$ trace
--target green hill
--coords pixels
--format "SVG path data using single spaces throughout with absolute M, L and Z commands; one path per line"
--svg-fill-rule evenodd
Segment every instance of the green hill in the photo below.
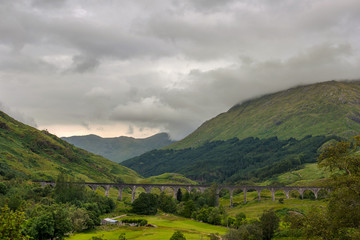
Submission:
M 292 88 L 287 90 L 267 95 L 254 99 L 249 100 L 233 107 L 228 111 L 219 115 L 203 124 L 195 131 L 184 139 L 169 146 L 168 149 L 181 149 L 198 147 L 206 142 L 218 140 L 227 140 L 236 137 L 240 139 L 251 137 L 267 138 L 276 136 L 280 139 L 288 139 L 292 137 L 300 139 L 308 135 L 335 135 L 347 138 L 356 135 L 360 132 L 360 81 L 347 81 L 340 82 L 334 81 L 326 82 Z
M 138 182 L 141 178 L 136 172 L 102 157 L 78 148 L 45 131 L 40 131 L 15 120 L 4 113 L 0 111 L 0 180 L 3 179 L 21 178 L 27 180 L 55 180 L 56 176 L 62 171 L 72 176 L 77 180 L 83 180 L 89 182 Z
M 160 133 L 153 136 L 147 138 L 141 139 L 136 139 L 131 137 L 127 137 L 123 136 L 114 138 L 103 138 L 95 135 L 64 137 L 62 139 L 76 146 L 91 152 L 102 156 L 115 162 L 121 162 L 128 159 L 142 154 L 149 151 L 167 146 L 175 142 L 172 141 L 167 133 Z
M 264 139 L 254 138 L 250 137 L 242 140 L 235 138 L 224 141 L 218 141 L 208 142 L 197 148 L 192 148 L 176 150 L 170 149 L 154 150 L 137 157 L 128 160 L 121 163 L 125 166 L 135 170 L 145 177 L 162 174 L 168 172 L 173 172 L 180 173 L 189 178 L 204 183 L 216 182 L 219 183 L 236 183 L 240 181 L 249 181 L 260 182 L 291 170 L 299 169 L 303 164 L 316 162 L 318 154 L 318 149 L 328 142 L 338 137 L 334 137 L 316 136 L 317 137 L 308 136 L 300 140 L 292 138 L 285 140 L 280 140 L 276 137 Z

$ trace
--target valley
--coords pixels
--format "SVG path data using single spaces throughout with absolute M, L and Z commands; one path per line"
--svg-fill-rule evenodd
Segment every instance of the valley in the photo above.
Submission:
M 249 239 L 301 239 L 345 236 L 349 239 L 356 239 L 358 232 L 358 214 L 343 214 L 357 211 L 358 195 L 360 137 L 356 135 L 358 126 L 357 117 L 359 82 L 327 82 L 299 87 L 261 97 L 235 106 L 228 111 L 206 122 L 197 130 L 184 139 L 163 148 L 149 151 L 125 161 L 120 164 L 70 144 L 45 130 L 41 131 L 20 122 L 0 111 L 0 204 L 2 217 L 0 223 L 6 234 L 15 234 L 11 239 L 48 239 L 55 238 L 96 240 L 103 239 L 169 239 L 175 234 L 182 234 L 187 239 L 237 239 L 245 235 Z M 140 226 L 131 225 L 101 225 L 101 219 L 118 217 L 125 221 L 146 222 L 151 225 Z M 168 135 L 160 134 L 156 139 L 169 140 Z M 281 122 L 274 122 L 274 116 L 282 116 Z M 5 225 L 2 221 L 9 221 L 15 225 Z

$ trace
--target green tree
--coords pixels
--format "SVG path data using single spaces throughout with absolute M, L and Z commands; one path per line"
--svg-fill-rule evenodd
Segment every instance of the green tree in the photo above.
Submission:
M 136 198 L 132 204 L 132 212 L 142 215 L 153 215 L 157 213 L 158 205 L 158 196 L 154 194 L 148 193 L 141 193 L 137 199 Z
M 29 237 L 24 235 L 23 233 L 23 229 L 25 221 L 25 213 L 19 210 L 13 211 L 6 205 L 5 206 L 1 208 L 0 221 L 0 239 L 7 240 L 17 239 L 21 240 L 25 240 L 29 239 Z
M 186 240 L 186 239 L 182 232 L 178 231 L 174 232 L 174 233 L 170 239 L 171 240 Z
M 176 199 L 177 197 L 177 201 L 181 202 L 182 200 L 182 192 L 180 188 L 177 190 Z
M 84 185 L 82 184 L 76 184 L 73 178 L 69 178 L 68 176 L 63 173 L 60 173 L 57 178 L 56 182 L 55 191 L 55 200 L 59 203 L 74 203 L 78 201 L 83 201 L 85 198 L 86 194 L 86 190 Z
M 265 210 L 260 218 L 260 226 L 262 230 L 263 239 L 265 240 L 269 240 L 273 237 L 276 230 L 278 229 L 280 220 L 279 218 L 273 210 L 267 210 L 266 212 Z
M 52 239 L 56 238 L 62 240 L 66 233 L 72 232 L 72 226 L 69 214 L 68 205 L 61 205 L 55 204 L 50 206 L 43 210 L 43 212 L 39 212 L 37 216 L 30 219 L 27 224 L 27 231 L 29 235 L 35 239 L 40 239 L 38 240 L 47 239 Z
M 238 228 L 245 223 L 246 223 L 246 217 L 245 213 L 241 212 L 237 214 L 235 218 L 235 222 L 234 224 L 236 228 Z
M 338 142 L 331 145 L 324 149 L 318 159 L 319 166 L 328 170 L 333 174 L 329 183 L 333 190 L 330 197 L 326 217 L 328 224 L 327 229 L 332 230 L 326 233 L 327 237 L 336 237 L 340 236 L 344 237 L 353 238 L 360 230 L 360 157 L 359 153 L 360 141 L 360 135 L 355 137 L 353 142 L 345 141 Z
M 167 196 L 164 192 L 162 192 L 159 197 L 159 208 L 163 211 L 167 213 L 172 213 L 176 212 L 176 204 L 174 200 L 171 196 Z

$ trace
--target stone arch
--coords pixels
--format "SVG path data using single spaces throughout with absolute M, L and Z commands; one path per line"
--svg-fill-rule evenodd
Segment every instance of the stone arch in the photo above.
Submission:
M 219 193 L 219 197 L 220 197 L 228 202 L 229 202 L 231 209 L 233 206 L 233 195 L 234 189 L 232 188 L 226 187 L 224 187 L 220 189 Z
M 160 193 L 163 192 L 163 188 L 160 186 L 153 186 L 152 188 L 151 186 L 150 193 L 158 195 L 162 194 Z
M 249 187 L 244 188 L 244 202 L 247 203 L 248 199 L 252 200 L 256 200 L 260 201 L 261 199 L 261 192 L 262 188 L 260 187 L 251 186 Z
M 317 199 L 323 199 L 328 197 L 330 193 L 327 189 L 319 189 L 318 193 L 317 194 Z
M 273 197 L 274 195 L 273 201 L 275 201 L 277 199 L 283 199 L 287 198 L 288 194 L 286 189 L 280 188 L 276 188 L 275 190 L 274 188 L 274 193 Z
M 315 190 L 313 189 L 304 189 L 303 195 L 303 199 L 309 199 L 314 200 L 316 199 L 315 194 Z M 317 196 L 317 191 L 316 194 Z
M 118 192 L 119 190 L 118 196 L 118 200 L 123 201 L 127 201 L 132 199 L 132 186 L 126 185 L 124 186 L 118 186 Z
M 291 189 L 289 192 L 290 198 L 301 198 L 301 196 L 300 192 L 296 189 Z
M 259 202 L 261 199 L 268 200 L 270 199 L 274 200 L 275 198 L 275 189 L 274 189 L 270 187 L 265 187 L 258 190 L 259 192 L 258 191 L 259 200 L 258 198 Z

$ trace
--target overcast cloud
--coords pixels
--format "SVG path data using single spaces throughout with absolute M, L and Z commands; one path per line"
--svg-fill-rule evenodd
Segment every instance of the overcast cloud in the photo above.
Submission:
M 222 1 L 214 0 L 121 0 L 117 1 L 77 0 L 32 0 L 0 0 L 0 109 L 22 121 L 60 136 L 82 135 L 91 133 L 106 137 L 124 136 L 145 137 L 163 131 L 169 132 L 174 139 L 180 139 L 195 130 L 200 124 L 244 100 L 297 85 L 331 80 L 360 79 L 360 2 L 356 0 L 275 0 Z

